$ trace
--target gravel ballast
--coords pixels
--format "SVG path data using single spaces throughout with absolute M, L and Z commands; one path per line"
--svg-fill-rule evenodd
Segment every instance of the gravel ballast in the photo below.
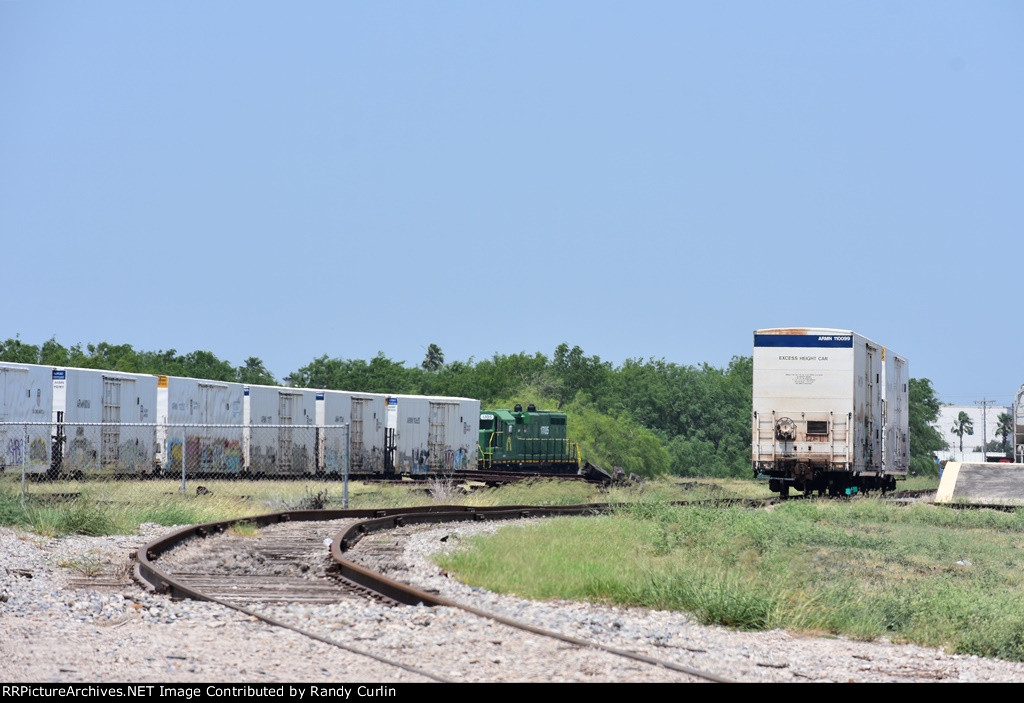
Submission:
M 210 603 L 174 600 L 146 592 L 125 579 L 131 551 L 173 528 L 143 524 L 137 536 L 48 538 L 0 527 L 0 680 L 7 682 L 299 682 L 338 683 L 347 681 L 418 682 L 424 677 L 265 624 L 247 615 Z M 407 531 L 391 567 L 391 575 L 459 602 L 549 629 L 743 681 L 887 682 L 892 681 L 1024 681 L 1024 664 L 957 655 L 922 647 L 796 635 L 781 631 L 745 633 L 698 625 L 683 614 L 565 602 L 534 602 L 471 588 L 443 574 L 429 555 L 458 547 L 470 534 L 498 527 L 476 523 Z M 263 605 L 260 610 L 347 643 L 404 656 L 445 677 L 476 681 L 687 681 L 678 673 L 599 653 L 574 671 L 560 669 L 537 646 L 536 636 L 523 635 L 466 613 L 445 608 L 392 608 L 378 602 L 346 602 L 329 605 Z M 349 555 L 358 561 L 358 548 Z

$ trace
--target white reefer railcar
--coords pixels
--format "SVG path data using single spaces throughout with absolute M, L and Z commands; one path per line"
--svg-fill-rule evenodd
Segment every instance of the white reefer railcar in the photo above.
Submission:
M 189 472 L 216 474 L 238 474 L 242 471 L 243 385 L 238 383 L 159 375 L 157 393 L 157 461 L 162 470 L 176 475 L 181 473 L 183 460 Z
M 449 472 L 477 469 L 477 446 L 479 435 L 480 401 L 468 398 L 401 395 L 388 396 L 386 428 L 394 431 L 393 451 L 390 446 L 386 451 L 391 451 L 393 467 L 399 473 Z
M 52 367 L 4 362 L 0 364 L 0 468 L 24 469 L 28 472 L 37 473 L 49 470 L 51 465 L 50 439 L 51 435 L 52 393 Z
M 343 470 L 343 442 L 347 439 L 349 443 L 350 471 L 357 473 L 383 471 L 384 421 L 385 395 L 381 394 L 362 393 L 332 390 L 318 391 L 317 400 L 317 425 L 325 428 L 320 439 L 323 472 L 329 474 Z M 341 431 L 341 425 L 349 425 L 348 433 Z
M 285 387 L 250 385 L 243 388 L 243 454 L 246 471 L 254 475 L 300 475 L 317 473 L 316 390 Z
M 157 395 L 157 376 L 77 368 L 53 369 L 53 414 L 58 430 L 55 450 L 57 471 L 67 474 L 98 472 L 117 474 L 134 474 L 151 473 L 154 464 L 155 434 L 155 410 Z
M 754 331 L 752 464 L 755 476 L 768 476 L 770 489 L 786 496 L 791 487 L 809 494 L 813 490 L 834 495 L 872 489 L 893 490 L 896 478 L 906 477 L 908 466 L 908 360 L 854 332 L 827 328 L 774 328 Z

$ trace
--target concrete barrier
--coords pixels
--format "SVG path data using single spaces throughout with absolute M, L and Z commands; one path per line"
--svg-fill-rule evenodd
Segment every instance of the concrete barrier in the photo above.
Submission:
M 945 466 L 936 497 L 936 502 L 941 503 L 963 502 L 1013 506 L 1018 505 L 1024 506 L 1024 463 L 982 463 L 948 462 Z

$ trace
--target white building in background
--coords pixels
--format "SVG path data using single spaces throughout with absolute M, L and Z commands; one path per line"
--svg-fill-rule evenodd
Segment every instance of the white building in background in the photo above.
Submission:
M 944 460 L 971 462 L 985 462 L 984 453 L 982 449 L 985 438 L 983 423 L 987 426 L 987 441 L 1002 440 L 996 433 L 998 426 L 998 416 L 1002 413 L 1012 413 L 1011 408 L 1004 406 L 988 406 L 984 414 L 987 418 L 987 423 L 983 419 L 983 408 L 977 405 L 942 405 L 939 409 L 938 420 L 931 425 L 936 428 L 948 445 L 948 449 L 935 452 L 939 459 Z M 963 434 L 963 452 L 960 451 L 960 438 L 952 432 L 952 428 L 960 412 L 965 412 L 971 420 L 974 431 L 973 435 Z M 1013 439 L 1012 434 L 1008 439 L 1008 446 L 1012 449 Z

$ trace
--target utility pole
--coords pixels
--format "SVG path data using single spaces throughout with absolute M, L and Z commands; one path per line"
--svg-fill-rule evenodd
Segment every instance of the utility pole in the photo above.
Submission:
M 975 401 L 975 405 L 981 405 L 983 410 L 983 462 L 987 463 L 987 405 L 994 402 L 986 398 L 979 401 Z
M 1024 385 L 1022 385 L 1015 396 L 1013 405 L 1014 425 L 1014 456 L 1016 462 L 1024 462 L 1024 434 L 1020 434 L 1020 428 L 1024 423 L 1024 404 L 1022 404 L 1022 398 L 1024 398 Z

